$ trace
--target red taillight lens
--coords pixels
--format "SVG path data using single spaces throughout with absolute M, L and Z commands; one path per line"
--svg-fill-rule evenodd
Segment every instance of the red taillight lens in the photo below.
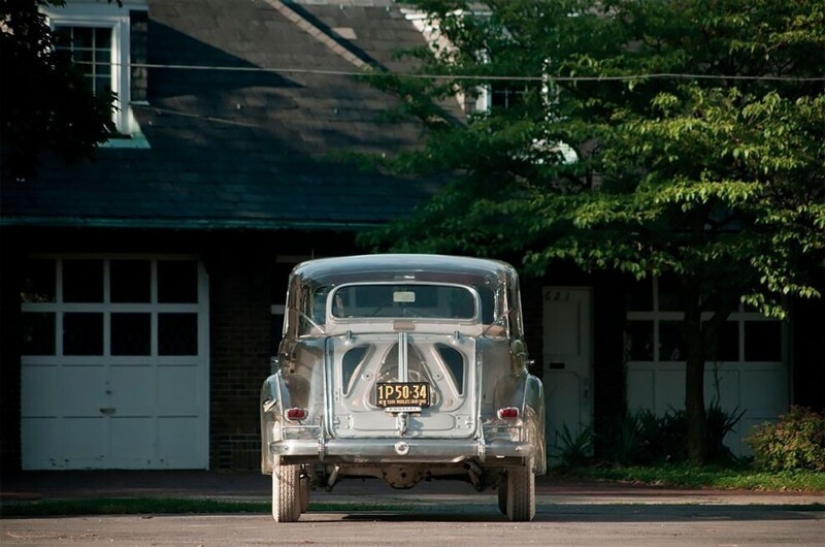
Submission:
M 302 408 L 290 408 L 286 410 L 286 418 L 290 420 L 299 421 L 305 419 L 307 415 L 306 409 Z
M 519 409 L 515 407 L 508 407 L 499 409 L 497 414 L 500 419 L 515 419 L 519 418 Z

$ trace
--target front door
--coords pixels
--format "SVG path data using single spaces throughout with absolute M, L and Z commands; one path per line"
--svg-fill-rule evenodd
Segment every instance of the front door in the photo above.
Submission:
M 589 433 L 593 415 L 592 392 L 592 292 L 590 288 L 553 286 L 543 288 L 543 382 L 545 386 L 548 461 L 548 465 L 557 465 L 563 452 L 577 446 Z

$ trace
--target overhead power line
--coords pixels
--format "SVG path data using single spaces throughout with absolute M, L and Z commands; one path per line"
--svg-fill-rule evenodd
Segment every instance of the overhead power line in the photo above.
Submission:
M 430 74 L 424 73 L 344 70 L 329 70 L 314 68 L 280 67 L 237 67 L 231 66 L 133 63 L 124 66 L 132 68 L 149 68 L 179 70 L 223 71 L 274 73 L 292 73 L 347 76 L 385 76 L 389 75 L 421 79 L 446 80 L 487 80 L 516 81 L 545 81 L 574 82 L 583 81 L 631 81 L 647 79 L 677 79 L 690 80 L 694 79 L 713 80 L 787 81 L 800 82 L 825 82 L 825 75 L 814 77 L 759 75 L 761 76 L 692 74 L 688 73 L 650 73 L 623 75 L 561 76 L 478 75 Z M 77 64 L 88 64 L 81 62 Z

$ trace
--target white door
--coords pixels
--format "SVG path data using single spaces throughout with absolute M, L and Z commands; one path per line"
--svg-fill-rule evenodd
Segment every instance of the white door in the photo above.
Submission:
M 593 406 L 592 399 L 592 290 L 588 288 L 559 286 L 543 288 L 543 382 L 545 387 L 548 458 L 549 465 L 559 464 L 559 454 L 587 432 L 592 423 Z

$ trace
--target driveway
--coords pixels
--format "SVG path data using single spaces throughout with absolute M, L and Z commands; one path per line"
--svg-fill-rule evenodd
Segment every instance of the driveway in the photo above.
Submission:
M 336 511 L 309 511 L 297 523 L 277 524 L 266 513 L 235 515 L 152 515 L 0 519 L 0 545 L 7 546 L 189 546 L 193 547 L 283 545 L 338 546 L 431 546 L 526 545 L 639 547 L 644 546 L 766 546 L 787 545 L 821 547 L 825 531 L 825 496 L 818 494 L 768 493 L 661 488 L 574 481 L 553 481 L 541 478 L 537 486 L 537 517 L 532 523 L 511 523 L 497 511 L 495 492 L 476 493 L 468 484 L 425 482 L 409 490 L 394 491 L 378 481 L 344 480 L 331 491 L 315 490 L 311 500 L 316 504 L 339 504 Z M 77 499 L 95 497 L 184 497 L 269 502 L 269 477 L 254 473 L 174 472 L 139 472 L 44 472 L 6 475 L 0 478 L 0 493 L 3 504 L 36 499 Z M 390 508 L 394 510 L 363 510 L 364 503 Z

